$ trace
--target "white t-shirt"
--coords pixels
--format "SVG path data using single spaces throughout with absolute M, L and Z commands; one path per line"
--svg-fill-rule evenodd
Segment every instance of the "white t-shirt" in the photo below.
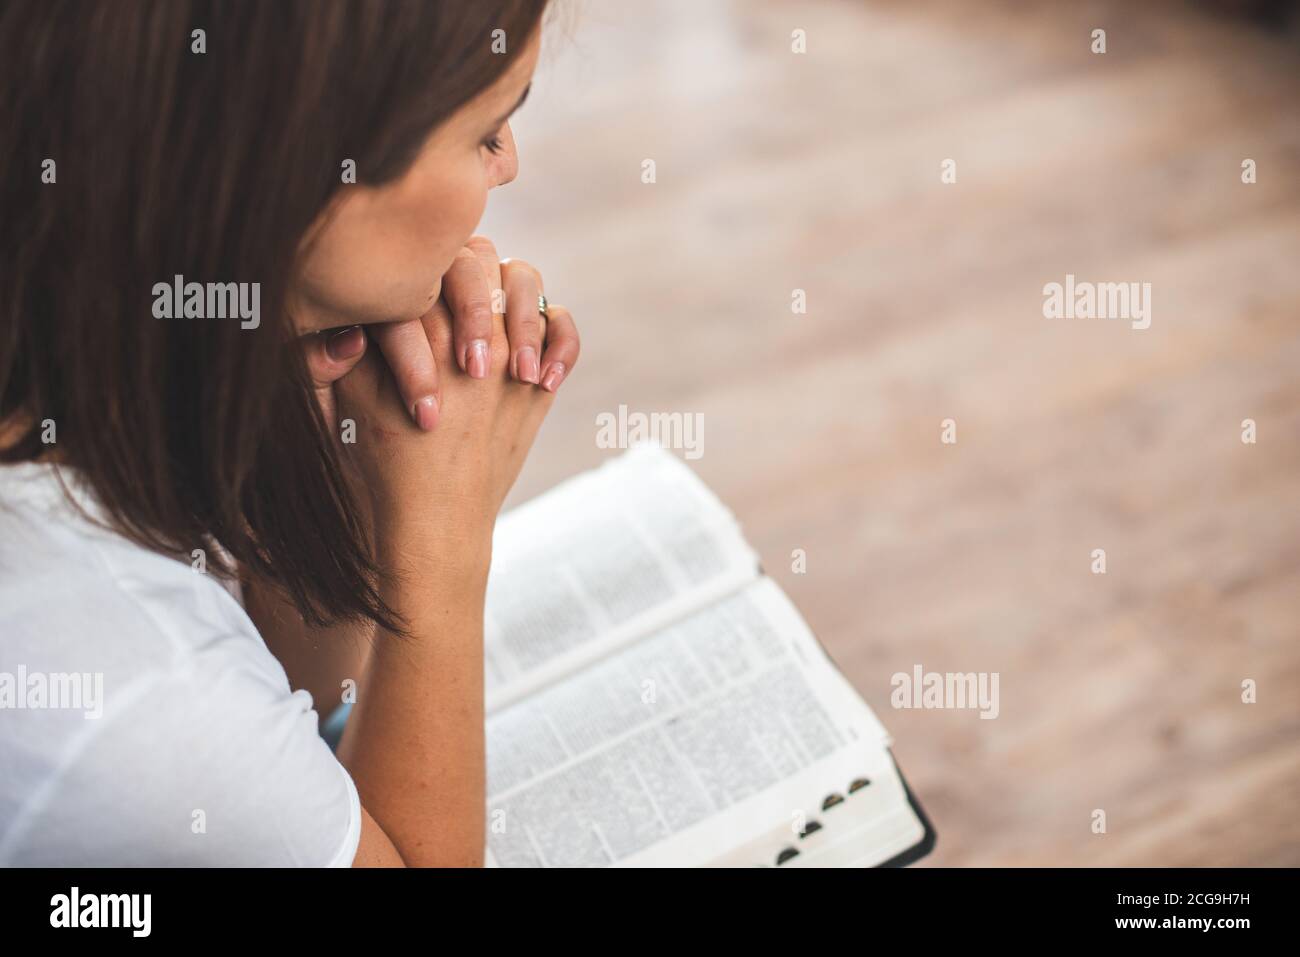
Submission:
M 57 474 L 71 484 L 74 472 L 32 463 L 0 467 L 0 866 L 350 866 L 360 835 L 360 804 L 352 779 L 319 735 L 310 693 L 290 690 L 288 678 L 238 601 L 216 577 L 148 550 L 88 521 L 66 500 Z M 103 513 L 84 488 L 72 487 L 86 513 L 102 519 Z

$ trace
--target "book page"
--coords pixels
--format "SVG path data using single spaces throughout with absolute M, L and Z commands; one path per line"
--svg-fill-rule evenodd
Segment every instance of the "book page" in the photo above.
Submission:
M 892 755 L 883 748 L 876 752 L 864 751 L 850 776 L 821 779 L 818 787 L 790 797 L 797 809 L 781 826 L 770 829 L 752 843 L 731 849 L 709 863 L 713 866 L 749 866 L 793 868 L 814 867 L 869 867 L 878 865 L 921 842 L 925 834 L 924 826 L 912 809 Z
M 487 721 L 489 853 L 499 866 L 584 866 L 644 862 L 637 855 L 658 851 L 654 861 L 682 866 L 706 863 L 783 825 L 793 810 L 820 799 L 828 784 L 858 772 L 864 752 L 879 751 L 889 741 L 883 727 L 831 664 L 787 598 L 770 579 L 761 579 L 726 599 L 685 618 L 527 698 L 492 713 Z
M 487 597 L 485 628 L 485 678 L 488 711 L 507 705 L 650 632 L 734 591 L 757 577 L 758 557 L 744 540 L 733 515 L 686 465 L 661 448 L 640 446 L 594 470 L 582 474 L 501 517 L 496 530 Z

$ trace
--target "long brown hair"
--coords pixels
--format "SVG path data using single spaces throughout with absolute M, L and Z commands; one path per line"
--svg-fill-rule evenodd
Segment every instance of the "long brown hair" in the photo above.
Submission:
M 58 463 L 77 469 L 123 533 L 148 548 L 187 556 L 209 536 L 252 573 L 282 587 L 312 624 L 366 617 L 399 629 L 379 596 L 373 554 L 283 312 L 300 240 L 340 187 L 343 161 L 353 159 L 358 183 L 382 183 L 403 173 L 432 129 L 503 73 L 541 19 L 547 0 L 114 0 L 16 0 L 0 9 L 0 139 L 9 151 L 0 183 L 0 420 L 18 433 L 0 452 L 0 461 L 30 461 L 46 451 L 41 422 L 54 421 Z M 260 282 L 262 323 L 255 329 L 234 320 L 154 318 L 154 285 L 177 275 L 200 282 Z M 492 50 L 496 30 L 504 31 L 506 53 Z

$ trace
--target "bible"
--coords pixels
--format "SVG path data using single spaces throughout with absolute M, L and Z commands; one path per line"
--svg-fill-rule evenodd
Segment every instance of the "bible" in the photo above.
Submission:
M 656 446 L 640 446 L 502 515 L 495 531 L 485 619 L 485 665 L 489 866 L 877 866 L 909 863 L 931 850 L 935 833 L 892 758 L 889 733 L 832 662 L 786 595 L 762 570 L 733 515 L 684 462 Z

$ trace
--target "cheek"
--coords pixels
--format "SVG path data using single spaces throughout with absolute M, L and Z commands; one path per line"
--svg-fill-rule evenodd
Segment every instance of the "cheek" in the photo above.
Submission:
M 446 170 L 439 178 L 424 177 L 363 201 L 344 205 L 317 243 L 304 268 L 304 284 L 310 298 L 330 314 L 327 326 L 347 322 L 370 323 L 417 317 L 425 312 L 440 293 L 440 280 L 477 225 L 486 205 L 487 190 L 481 167 L 466 166 L 460 170 Z
M 420 235 L 419 243 L 427 253 L 426 260 L 435 282 L 449 269 L 455 257 L 476 229 L 486 208 L 487 188 L 481 167 L 468 167 L 457 176 L 440 180 L 436 187 L 420 197 L 419 208 L 411 225 L 412 230 Z
M 443 168 L 438 176 L 423 178 L 403 195 L 399 203 L 390 213 L 387 225 L 392 231 L 392 241 L 385 244 L 390 263 L 404 263 L 398 275 L 391 266 L 387 271 L 390 282 L 413 285 L 409 292 L 419 297 L 421 312 L 436 300 L 441 290 L 441 279 L 480 221 L 486 205 L 487 189 L 481 166 L 464 162 L 459 168 Z

